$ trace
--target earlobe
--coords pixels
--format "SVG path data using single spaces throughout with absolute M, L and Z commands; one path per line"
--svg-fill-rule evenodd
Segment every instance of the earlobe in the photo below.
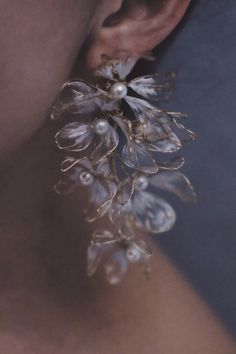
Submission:
M 108 26 L 101 26 L 96 32 L 87 52 L 86 63 L 90 69 L 94 69 L 101 65 L 104 57 L 122 59 L 122 56 L 138 58 L 142 56 L 146 52 L 152 49 L 168 36 L 181 20 L 189 5 L 192 0 L 167 0 L 154 13 L 148 9 L 148 1 L 145 9 L 142 4 L 142 8 L 136 4 L 133 13 L 124 13 L 122 17 L 114 25 Z

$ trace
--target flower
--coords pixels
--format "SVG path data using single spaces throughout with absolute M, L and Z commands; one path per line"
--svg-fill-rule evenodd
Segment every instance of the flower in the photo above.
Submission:
M 68 151 L 75 152 L 80 152 L 86 150 L 89 146 L 93 145 L 94 148 L 91 154 L 91 159 L 97 163 L 105 158 L 113 152 L 117 147 L 119 142 L 119 138 L 117 133 L 113 126 L 109 123 L 108 119 L 102 118 L 96 118 L 92 123 L 74 122 L 70 123 L 65 126 L 57 133 L 55 138 L 58 148 Z
M 149 186 L 165 191 L 174 193 L 176 195 L 185 202 L 195 202 L 196 196 L 193 188 L 187 177 L 178 171 L 162 171 L 153 176 L 149 176 L 142 174 L 137 174 L 129 178 L 122 184 L 118 190 L 111 209 L 110 210 L 110 217 L 116 225 L 121 225 L 125 222 L 130 222 L 131 218 L 137 227 L 152 233 L 162 233 L 170 230 L 176 222 L 176 215 L 174 210 L 170 204 L 155 194 L 155 196 L 147 190 Z
M 94 232 L 87 254 L 87 272 L 90 277 L 97 271 L 98 267 L 102 264 L 105 274 L 107 280 L 111 285 L 115 285 L 119 283 L 127 271 L 129 264 L 133 263 L 136 264 L 142 264 L 147 270 L 148 266 L 148 262 L 151 255 L 151 252 L 147 244 L 144 240 L 130 238 L 120 234 L 114 235 L 109 230 L 103 230 Z
M 67 157 L 61 162 L 62 179 L 56 184 L 55 189 L 59 194 L 71 193 L 77 190 L 79 186 L 86 187 L 89 191 L 90 196 L 89 201 L 89 208 L 86 212 L 88 221 L 92 221 L 103 216 L 108 210 L 117 191 L 117 186 L 111 174 L 110 166 L 107 160 L 105 160 L 94 169 L 87 157 L 79 159 L 71 157 Z

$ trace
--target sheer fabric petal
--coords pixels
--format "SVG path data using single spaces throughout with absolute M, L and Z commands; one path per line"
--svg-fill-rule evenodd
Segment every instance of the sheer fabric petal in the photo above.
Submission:
M 92 127 L 91 129 L 91 125 L 85 123 L 73 122 L 74 123 L 70 123 L 65 126 L 57 133 L 55 138 L 57 146 L 61 149 L 78 152 L 81 151 L 85 150 L 90 144 L 93 138 L 94 133 Z
M 105 275 L 106 275 L 106 279 L 111 285 L 115 285 L 119 283 L 120 282 L 127 271 L 128 267 L 128 261 L 127 259 L 124 251 L 120 249 L 119 251 L 119 249 L 116 251 L 109 257 L 104 265 Z
M 135 194 L 132 202 L 133 206 L 133 210 L 137 219 L 139 225 L 141 225 L 148 231 L 152 233 L 160 233 L 165 232 L 171 229 L 175 223 L 176 219 L 175 213 L 172 207 L 166 201 L 161 198 L 154 196 L 147 192 L 142 191 Z
M 126 144 L 123 149 L 122 156 L 124 163 L 130 168 L 144 172 L 149 174 L 156 173 L 159 169 L 155 161 L 152 156 L 148 151 L 143 144 L 139 143 L 136 143 L 131 141 Z
M 128 87 L 132 88 L 135 92 L 139 94 L 139 95 L 149 99 L 154 99 L 158 101 L 165 101 L 169 99 L 172 89 L 173 84 L 173 80 L 176 76 L 172 73 L 168 73 L 170 74 L 163 74 L 148 75 L 136 78 L 130 82 L 128 83 Z
M 149 178 L 149 183 L 155 187 L 166 191 L 171 192 L 175 194 L 181 199 L 185 202 L 194 202 L 196 198 L 196 195 L 192 186 L 190 182 L 186 176 L 180 172 L 176 171 L 162 171 L 164 172 L 160 172 L 156 175 Z
M 100 142 L 94 150 L 91 155 L 92 159 L 97 163 L 97 162 L 101 161 L 108 156 L 115 150 L 118 145 L 119 141 L 119 137 L 115 129 L 111 127 L 110 128 L 106 135 L 105 136 L 101 136 L 101 140 Z
M 95 111 L 101 102 L 104 96 L 106 96 L 106 92 L 103 91 L 97 88 L 92 85 L 87 84 L 81 81 L 69 81 L 64 84 L 56 100 L 56 102 L 53 108 L 51 117 L 53 119 L 57 119 L 65 113 L 68 112 L 73 114 L 90 113 Z

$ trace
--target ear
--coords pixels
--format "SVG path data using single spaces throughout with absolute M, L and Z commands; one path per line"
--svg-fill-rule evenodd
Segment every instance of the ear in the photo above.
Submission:
M 93 38 L 88 48 L 86 59 L 87 65 L 90 69 L 94 69 L 98 67 L 106 57 L 110 58 L 119 59 L 123 57 L 132 57 L 139 58 L 152 49 L 167 37 L 181 20 L 191 0 L 125 0 L 123 1 L 109 0 L 110 6 L 103 8 L 112 11 L 113 7 L 113 13 L 105 12 L 105 16 L 97 27 L 94 32 Z M 119 10 L 114 13 L 114 8 L 119 6 Z

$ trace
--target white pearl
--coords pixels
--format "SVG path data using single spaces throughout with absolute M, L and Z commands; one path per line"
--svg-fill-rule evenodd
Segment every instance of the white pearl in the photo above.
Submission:
M 140 251 L 136 246 L 131 244 L 127 249 L 126 252 L 126 256 L 128 260 L 132 263 L 135 263 L 139 261 L 140 259 L 140 255 L 141 257 Z
M 135 185 L 135 190 L 140 191 L 141 191 L 145 190 L 148 186 L 148 178 L 144 175 L 140 175 L 140 176 L 136 178 Z
M 107 120 L 103 119 L 99 119 L 95 120 L 95 121 L 93 125 L 93 128 L 96 134 L 100 135 L 104 135 L 108 132 L 109 128 L 109 124 Z
M 113 85 L 112 86 L 110 90 L 110 95 L 115 99 L 124 99 L 122 98 L 126 97 L 128 91 L 127 87 L 124 83 L 120 82 L 118 82 Z
M 82 185 L 87 186 L 93 185 L 92 184 L 94 180 L 94 179 L 91 173 L 85 171 L 81 173 L 80 176 L 80 180 L 82 184 Z

